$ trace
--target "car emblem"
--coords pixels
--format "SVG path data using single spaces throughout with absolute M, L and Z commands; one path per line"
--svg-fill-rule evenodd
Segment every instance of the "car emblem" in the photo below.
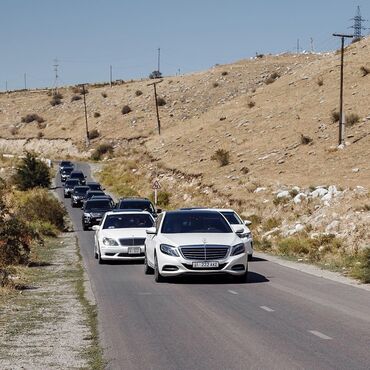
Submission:
M 207 243 L 207 239 L 206 241 L 205 237 L 202 241 L 204 245 Z

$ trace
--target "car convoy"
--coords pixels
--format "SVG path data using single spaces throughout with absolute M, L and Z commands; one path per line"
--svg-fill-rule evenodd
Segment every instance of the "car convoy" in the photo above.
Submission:
M 170 277 L 186 275 L 228 274 L 240 283 L 246 281 L 248 273 L 248 262 L 253 257 L 253 238 L 248 226 L 252 223 L 247 220 L 243 221 L 233 209 L 216 209 L 197 207 L 166 211 L 156 208 L 148 198 L 122 198 L 116 204 L 98 182 L 86 182 L 86 177 L 82 171 L 77 171 L 71 161 L 61 161 L 59 168 L 60 175 L 63 185 L 65 198 L 71 198 L 71 207 L 79 207 L 83 210 L 81 219 L 83 230 L 94 229 L 94 254 L 100 265 L 112 260 L 143 260 L 145 274 L 154 274 L 155 282 L 161 282 Z

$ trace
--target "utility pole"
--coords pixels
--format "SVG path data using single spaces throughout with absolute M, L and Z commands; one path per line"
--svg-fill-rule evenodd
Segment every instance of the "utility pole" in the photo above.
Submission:
M 27 76 L 25 72 L 24 75 L 24 89 L 27 90 Z
M 340 103 L 339 124 L 339 141 L 338 139 L 339 144 L 337 145 L 341 145 L 344 144 L 344 137 L 345 119 L 343 105 L 343 96 L 344 74 L 344 42 L 345 38 L 353 38 L 353 35 L 337 34 L 333 34 L 334 37 L 340 37 L 341 39 L 341 65 L 340 86 Z
M 362 18 L 361 13 L 359 5 L 357 8 L 357 12 L 355 17 L 350 20 L 353 20 L 354 21 L 354 25 L 349 28 L 354 28 L 354 36 L 353 34 L 354 40 L 359 40 L 363 37 L 362 34 L 362 30 L 367 30 L 367 28 L 362 25 L 362 23 L 367 21 L 366 19 Z
M 312 53 L 314 53 L 314 41 L 312 37 L 310 38 L 311 52 Z
M 7 93 L 8 91 L 8 82 L 6 79 L 5 83 L 5 87 Z
M 112 87 L 112 65 L 110 65 L 110 87 Z
M 301 40 L 297 39 L 297 54 L 301 53 L 300 52 L 300 41 Z
M 160 71 L 160 48 L 158 48 L 158 69 L 157 69 L 159 73 Z
M 147 85 L 148 86 L 149 86 L 153 85 L 154 89 L 155 104 L 156 108 L 157 122 L 158 132 L 159 136 L 161 133 L 161 129 L 159 113 L 158 105 L 157 94 L 156 85 L 162 82 L 164 80 L 161 80 L 157 81 Z
M 85 84 L 83 84 L 81 85 L 82 89 L 84 105 L 85 119 L 86 138 L 86 147 L 88 147 L 90 143 L 89 135 L 88 122 L 87 112 L 86 99 L 86 95 Z
M 53 65 L 55 74 L 54 89 L 54 94 L 55 96 L 58 92 L 58 77 L 59 79 L 58 70 L 59 65 L 58 63 L 58 59 L 56 59 L 58 58 L 54 59 L 54 63 Z

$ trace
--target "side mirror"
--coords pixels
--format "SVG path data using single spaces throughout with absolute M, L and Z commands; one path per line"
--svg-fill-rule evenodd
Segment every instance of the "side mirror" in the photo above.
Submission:
M 157 233 L 157 231 L 155 227 L 151 227 L 151 228 L 146 229 L 146 233 L 149 235 L 156 235 Z
M 92 228 L 93 231 L 98 231 L 100 227 L 99 225 L 93 225 Z
M 249 220 L 244 220 L 244 224 L 247 226 L 251 225 L 253 223 Z
M 237 228 L 235 231 L 236 234 L 243 234 L 244 233 L 244 229 L 242 228 Z
M 159 213 L 157 214 L 162 213 L 162 209 L 161 208 L 157 208 L 157 213 Z

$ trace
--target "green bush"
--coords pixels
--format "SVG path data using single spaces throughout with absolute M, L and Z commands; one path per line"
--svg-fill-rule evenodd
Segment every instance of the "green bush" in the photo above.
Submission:
M 47 165 L 36 157 L 34 153 L 26 152 L 26 156 L 22 159 L 20 164 L 16 168 L 16 172 L 13 177 L 13 181 L 16 186 L 21 190 L 25 190 L 30 189 L 37 187 L 42 187 L 46 188 L 49 187 L 51 182 L 49 169 Z

